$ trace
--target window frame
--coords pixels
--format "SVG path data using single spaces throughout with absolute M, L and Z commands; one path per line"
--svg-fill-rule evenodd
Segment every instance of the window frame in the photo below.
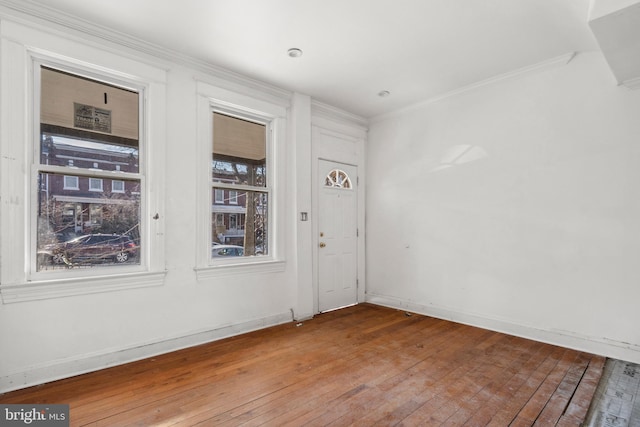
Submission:
M 228 217 L 229 219 L 229 223 L 228 227 L 230 231 L 237 231 L 238 229 L 238 214 L 234 213 L 230 213 Z
M 0 101 L 0 159 L 4 159 L 0 171 L 0 189 L 4 197 L 15 199 L 19 202 L 4 209 L 0 218 L 0 231 L 3 237 L 0 241 L 0 296 L 5 304 L 12 303 L 162 285 L 166 274 L 164 258 L 164 222 L 148 219 L 156 212 L 163 212 L 164 202 L 158 195 L 166 180 L 161 172 L 165 165 L 166 126 L 165 113 L 167 70 L 116 52 L 98 51 L 84 40 L 64 38 L 46 30 L 15 24 L 4 27 L 0 45 L 0 92 L 4 93 Z M 39 158 L 40 120 L 40 65 L 63 70 L 98 81 L 136 90 L 140 95 L 140 156 L 145 159 L 143 195 L 141 202 L 141 219 L 145 217 L 144 236 L 146 248 L 141 255 L 140 265 L 89 269 L 71 269 L 63 271 L 37 271 L 36 261 L 37 235 L 38 171 L 63 175 L 70 173 L 68 166 L 54 166 L 42 165 Z M 73 174 L 81 177 L 91 176 L 100 177 L 105 171 L 82 170 L 77 173 L 74 168 Z M 119 177 L 138 179 L 123 172 Z
M 214 203 L 219 204 L 224 204 L 224 190 L 220 188 L 216 188 L 215 190 L 214 188 Z
M 111 192 L 121 194 L 126 192 L 126 181 L 122 180 L 111 179 Z M 116 183 L 120 183 L 122 186 L 122 188 L 120 189 L 116 189 L 115 186 Z
M 238 205 L 238 191 L 236 190 L 228 190 L 228 194 L 229 204 L 232 205 Z
M 34 190 L 30 195 L 30 205 L 28 212 L 31 228 L 28 257 L 29 265 L 29 272 L 28 277 L 32 280 L 44 281 L 64 278 L 91 277 L 109 274 L 119 274 L 147 271 L 147 258 L 146 237 L 143 232 L 147 227 L 147 218 L 144 214 L 147 202 L 142 196 L 149 193 L 146 189 L 146 178 L 147 162 L 145 158 L 146 152 L 146 133 L 144 129 L 145 103 L 145 86 L 97 70 L 74 64 L 62 63 L 53 59 L 34 56 L 32 60 L 31 75 L 33 91 L 32 96 L 33 111 L 31 117 L 33 129 L 32 143 L 30 147 L 31 172 L 32 188 L 37 188 L 38 175 L 42 173 L 52 173 L 69 172 L 69 167 L 73 167 L 73 172 L 79 181 L 86 178 L 88 192 L 103 192 L 104 178 L 110 178 L 114 172 L 90 168 L 85 169 L 72 166 L 59 166 L 40 163 L 41 135 L 41 71 L 43 67 L 68 73 L 79 78 L 86 78 L 136 92 L 138 96 L 139 129 L 138 134 L 138 156 L 139 167 L 137 173 L 118 171 L 118 177 L 139 182 L 142 189 L 140 200 L 140 232 L 143 243 L 140 249 L 139 262 L 134 265 L 99 266 L 88 269 L 71 269 L 64 271 L 37 271 L 37 240 L 38 220 L 35 207 L 38 203 L 38 194 Z M 101 189 L 91 188 L 91 180 L 100 180 Z
M 89 177 L 88 182 L 88 191 L 93 192 L 103 192 L 104 190 L 104 180 L 103 178 Z M 94 188 L 91 183 L 100 183 L 99 188 Z
M 271 205 L 273 189 L 269 172 L 272 170 L 273 162 L 270 158 L 273 148 L 273 134 L 271 130 L 272 122 L 251 112 L 237 108 L 230 109 L 228 106 L 222 107 L 216 104 L 212 104 L 210 113 L 211 119 L 211 127 L 213 128 L 213 116 L 217 113 L 247 121 L 265 126 L 266 164 L 266 183 L 265 187 L 233 183 L 213 180 L 211 167 L 209 171 L 209 180 L 211 187 L 215 199 L 219 190 L 222 194 L 222 203 L 226 205 L 238 205 L 238 193 L 260 192 L 267 195 L 267 218 L 271 218 L 272 209 Z M 257 257 L 234 257 L 230 259 L 225 257 L 221 260 L 216 257 L 211 257 L 210 265 L 219 266 L 229 264 L 251 264 L 257 262 L 263 255 Z M 240 215 L 236 213 L 228 213 L 228 230 L 235 232 L 245 229 L 239 225 Z M 272 248 L 271 223 L 267 224 L 267 247 Z M 213 135 L 216 129 L 213 129 L 210 142 L 211 151 L 208 156 L 209 164 L 212 164 L 213 142 Z M 213 223 L 209 229 L 209 236 L 213 236 Z M 235 192 L 235 201 L 231 196 Z M 213 203 L 218 203 L 217 198 Z M 265 258 L 270 258 L 268 253 Z
M 198 164 L 198 235 L 203 237 L 198 243 L 197 263 L 195 270 L 199 281 L 231 274 L 275 272 L 284 271 L 285 263 L 282 247 L 284 239 L 284 182 L 285 160 L 284 155 L 286 119 L 288 103 L 266 101 L 261 93 L 239 93 L 205 82 L 197 81 L 198 93 L 198 153 L 201 160 Z M 261 191 L 268 194 L 268 241 L 269 253 L 265 255 L 221 259 L 211 256 L 212 212 L 214 187 L 239 192 Z M 262 187 L 214 182 L 212 178 L 213 122 L 214 112 L 264 125 L 266 129 L 266 158 L 267 178 L 266 187 Z
M 64 175 L 63 180 L 63 189 L 66 190 L 79 190 L 79 176 L 75 175 Z M 75 185 L 73 186 L 68 186 L 67 183 L 67 179 L 69 179 L 70 178 L 75 178 Z

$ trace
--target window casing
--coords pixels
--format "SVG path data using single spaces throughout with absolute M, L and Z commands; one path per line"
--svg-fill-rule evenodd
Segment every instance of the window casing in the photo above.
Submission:
M 0 92 L 0 127 L 3 131 L 0 135 L 0 180 L 3 196 L 18 202 L 4 207 L 0 219 L 0 295 L 3 304 L 124 289 L 163 285 L 165 275 L 163 221 L 146 220 L 158 212 L 163 216 L 164 200 L 157 196 L 164 187 L 164 175 L 156 172 L 150 180 L 149 171 L 163 170 L 165 165 L 166 117 L 166 70 L 108 50 L 95 54 L 97 47 L 87 45 L 83 39 L 72 39 L 40 29 L 16 23 L 4 27 L 0 45 Z M 139 135 L 140 172 L 118 172 L 118 166 L 82 155 L 59 156 L 57 165 L 47 161 L 48 150 L 43 148 L 41 128 L 41 66 L 145 95 L 137 102 L 137 120 L 144 123 Z M 88 192 L 88 178 L 101 178 L 107 188 L 113 177 L 125 181 L 126 192 L 139 196 L 141 250 L 136 262 L 107 267 L 54 269 L 38 267 L 39 225 L 48 221 L 39 221 L 40 211 L 46 211 L 47 180 L 50 190 L 55 178 L 57 187 L 63 190 L 66 175 L 78 181 L 77 190 L 56 198 L 58 217 L 55 222 L 66 227 L 89 227 L 93 224 L 104 224 L 109 219 L 99 204 L 83 205 L 85 194 L 102 195 L 110 192 Z M 94 103 L 80 100 L 80 104 L 98 106 Z M 45 128 L 49 135 L 62 136 Z M 65 107 L 59 110 L 70 111 Z
M 283 149 L 288 101 L 281 104 L 259 100 L 263 95 L 241 94 L 198 81 L 198 138 L 200 158 L 209 160 L 199 163 L 199 191 L 198 230 L 203 239 L 199 244 L 198 259 L 196 270 L 199 280 L 215 277 L 237 272 L 261 272 L 282 271 L 284 267 L 282 252 L 278 249 L 283 241 L 284 219 L 283 193 L 285 162 Z M 240 247 L 235 256 L 213 256 L 212 248 L 221 243 Z M 221 204 L 216 193 L 225 195 Z M 240 125 L 240 131 L 234 125 Z

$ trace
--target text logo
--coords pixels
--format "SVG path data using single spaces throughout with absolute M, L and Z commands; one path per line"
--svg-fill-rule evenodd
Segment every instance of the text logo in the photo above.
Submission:
M 49 427 L 69 427 L 69 405 L 60 404 L 50 405 L 9 404 L 0 404 L 0 426 L 26 426 Z

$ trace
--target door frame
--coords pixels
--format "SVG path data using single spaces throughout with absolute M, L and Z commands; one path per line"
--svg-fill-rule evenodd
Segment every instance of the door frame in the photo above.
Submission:
M 366 134 L 366 129 L 359 126 L 340 124 L 315 117 L 312 121 L 312 198 L 311 196 L 312 210 L 311 214 L 313 235 L 312 240 L 312 266 L 313 310 L 314 314 L 319 313 L 319 283 L 318 276 L 319 270 L 318 261 L 320 240 L 319 235 L 319 193 L 321 182 L 319 182 L 319 164 L 320 160 L 350 165 L 356 167 L 358 176 L 351 179 L 355 181 L 357 196 L 357 225 L 358 229 L 357 244 L 357 278 L 358 282 L 357 297 L 357 303 L 365 302 L 365 217 L 364 213 L 365 205 L 364 166 L 364 146 Z

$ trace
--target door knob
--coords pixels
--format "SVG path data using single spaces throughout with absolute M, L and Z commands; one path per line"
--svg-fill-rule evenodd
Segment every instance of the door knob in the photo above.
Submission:
M 319 248 L 323 248 L 327 245 L 323 242 L 320 242 L 319 246 L 321 247 Z

